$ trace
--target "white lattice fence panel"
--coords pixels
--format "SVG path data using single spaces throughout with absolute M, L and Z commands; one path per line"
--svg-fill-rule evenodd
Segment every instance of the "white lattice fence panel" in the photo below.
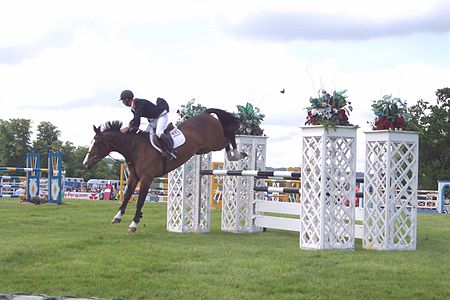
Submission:
M 210 212 L 209 205 L 208 179 L 200 178 L 200 168 L 211 165 L 211 155 L 207 154 L 202 156 L 195 156 L 178 168 L 169 173 L 168 189 L 169 193 L 167 211 L 167 230 L 175 232 L 205 232 L 209 231 L 209 216 Z M 200 189 L 200 181 L 207 181 L 203 186 L 207 189 L 205 194 L 201 194 Z
M 201 192 L 197 193 L 199 195 L 199 199 L 197 199 L 199 207 L 198 208 L 199 217 L 198 218 L 198 227 L 201 232 L 209 232 L 210 228 L 210 206 L 211 184 L 212 176 L 200 176 L 200 170 L 210 169 L 212 162 L 212 154 L 208 153 L 200 156 L 200 160 L 198 168 L 196 171 L 199 177 L 198 182 L 201 184 L 195 188 Z
M 167 215 L 167 230 L 173 232 L 182 232 L 182 223 L 183 201 L 183 167 L 179 167 L 168 174 L 168 192 Z
M 366 132 L 365 190 L 364 195 L 365 202 L 364 221 L 364 232 L 363 247 L 368 249 L 391 250 L 414 250 L 416 246 L 417 214 L 418 153 L 418 133 L 410 132 L 384 131 Z
M 233 232 L 253 232 L 263 230 L 254 225 L 255 203 L 255 193 L 253 190 L 256 180 L 252 177 L 226 176 L 224 179 L 222 211 L 222 230 Z M 231 162 L 225 157 L 224 170 L 246 170 L 265 169 L 266 137 L 244 136 L 237 136 L 236 141 L 239 152 L 245 152 L 248 156 L 242 160 Z
M 310 127 L 303 127 L 303 141 L 301 198 L 300 235 L 300 246 L 304 249 L 354 249 L 354 233 L 355 217 L 354 208 L 356 184 L 356 128 L 339 127 L 335 130 L 331 128 L 327 130 L 321 126 L 314 126 Z
M 318 199 L 322 198 L 321 170 L 320 166 L 322 165 L 321 154 L 323 139 L 322 137 L 310 136 L 312 137 L 303 137 L 303 158 L 301 178 L 302 178 L 301 193 L 301 216 L 300 245 L 309 245 L 313 248 L 320 248 L 321 238 L 321 203 Z
M 238 215 L 237 210 L 237 200 L 240 189 L 237 183 L 239 177 L 231 176 L 226 176 L 223 181 L 222 209 L 221 229 L 224 231 L 234 231 L 237 227 L 237 219 Z M 237 166 L 233 168 L 234 161 L 233 164 L 227 164 L 225 161 L 225 166 L 227 170 L 237 170 Z

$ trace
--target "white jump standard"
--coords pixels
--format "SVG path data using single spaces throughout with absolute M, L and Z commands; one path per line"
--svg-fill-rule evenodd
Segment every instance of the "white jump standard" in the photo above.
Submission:
M 321 126 L 309 126 L 302 128 L 302 172 L 290 171 L 264 171 L 266 146 L 264 137 L 252 141 L 252 136 L 238 141 L 238 151 L 247 153 L 249 156 L 237 162 L 228 162 L 225 156 L 225 170 L 207 170 L 198 162 L 188 169 L 197 171 L 188 172 L 186 177 L 172 175 L 168 189 L 174 191 L 169 195 L 168 214 L 168 224 L 178 224 L 182 227 L 196 226 L 201 219 L 203 223 L 200 230 L 187 230 L 204 232 L 209 231 L 209 200 L 204 198 L 210 195 L 210 175 L 223 176 L 222 230 L 233 232 L 261 232 L 265 227 L 299 232 L 299 244 L 301 249 L 355 249 L 355 238 L 363 238 L 363 248 L 385 250 L 415 250 L 417 221 L 417 176 L 418 144 L 417 135 L 411 133 L 404 135 L 392 131 L 392 137 L 379 140 L 380 131 L 367 136 L 365 178 L 356 178 L 356 128 L 350 127 L 325 128 Z M 294 187 L 266 187 L 262 178 L 301 178 L 301 189 Z M 267 192 L 301 194 L 300 203 L 271 201 L 264 200 Z M 364 194 L 356 191 L 356 182 L 365 182 Z M 364 196 L 364 208 L 356 208 L 356 198 Z M 299 218 L 268 215 L 274 213 L 279 214 L 298 215 Z M 181 197 L 174 201 L 170 197 Z

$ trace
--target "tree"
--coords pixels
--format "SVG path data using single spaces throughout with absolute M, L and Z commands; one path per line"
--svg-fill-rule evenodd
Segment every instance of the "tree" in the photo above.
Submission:
M 20 167 L 24 167 L 26 162 L 26 153 L 30 151 L 30 137 L 32 133 L 30 129 L 31 123 L 30 119 L 11 119 L 8 121 L 4 120 L 0 120 L 0 165 L 5 166 Z
M 437 101 L 437 105 L 432 105 L 428 102 L 421 99 L 413 106 L 410 109 L 412 119 L 410 124 L 409 129 L 419 132 L 420 141 L 419 150 L 419 188 L 424 189 L 437 189 L 437 180 L 444 180 L 450 178 L 450 137 L 449 133 L 450 129 L 450 87 L 436 90 Z
M 48 151 L 56 151 L 61 149 L 63 143 L 59 139 L 61 132 L 53 124 L 49 122 L 43 121 L 38 125 L 37 130 L 37 137 L 33 144 L 33 151 L 40 153 L 42 162 L 46 162 L 48 158 Z
M 88 170 L 85 169 L 82 163 L 88 151 L 88 148 L 83 146 L 77 147 L 72 147 L 72 143 L 66 142 L 62 148 L 63 154 L 63 162 L 66 166 L 66 177 L 78 177 L 82 178 L 86 181 L 93 178 L 101 178 L 114 179 L 118 180 L 120 177 L 120 167 L 121 161 L 113 160 L 106 158 L 96 164 L 92 169 Z
M 76 147 L 71 142 L 67 141 L 62 145 L 61 150 L 63 168 L 65 171 L 65 176 L 68 177 L 74 177 L 75 170 L 79 168 L 74 159 L 74 154 Z

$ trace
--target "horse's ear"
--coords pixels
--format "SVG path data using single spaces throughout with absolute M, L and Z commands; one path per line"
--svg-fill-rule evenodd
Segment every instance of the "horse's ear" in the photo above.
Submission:
M 93 127 L 93 128 L 96 134 L 100 134 L 100 127 L 97 128 L 94 124 Z

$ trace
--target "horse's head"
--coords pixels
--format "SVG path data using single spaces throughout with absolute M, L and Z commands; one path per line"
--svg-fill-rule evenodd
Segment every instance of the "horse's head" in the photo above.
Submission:
M 95 133 L 94 138 L 83 162 L 83 165 L 88 169 L 92 168 L 95 164 L 106 156 L 112 151 L 114 150 L 111 142 L 108 137 L 108 132 L 115 131 L 119 131 L 122 124 L 121 122 L 108 122 L 102 131 L 99 127 L 93 126 Z

